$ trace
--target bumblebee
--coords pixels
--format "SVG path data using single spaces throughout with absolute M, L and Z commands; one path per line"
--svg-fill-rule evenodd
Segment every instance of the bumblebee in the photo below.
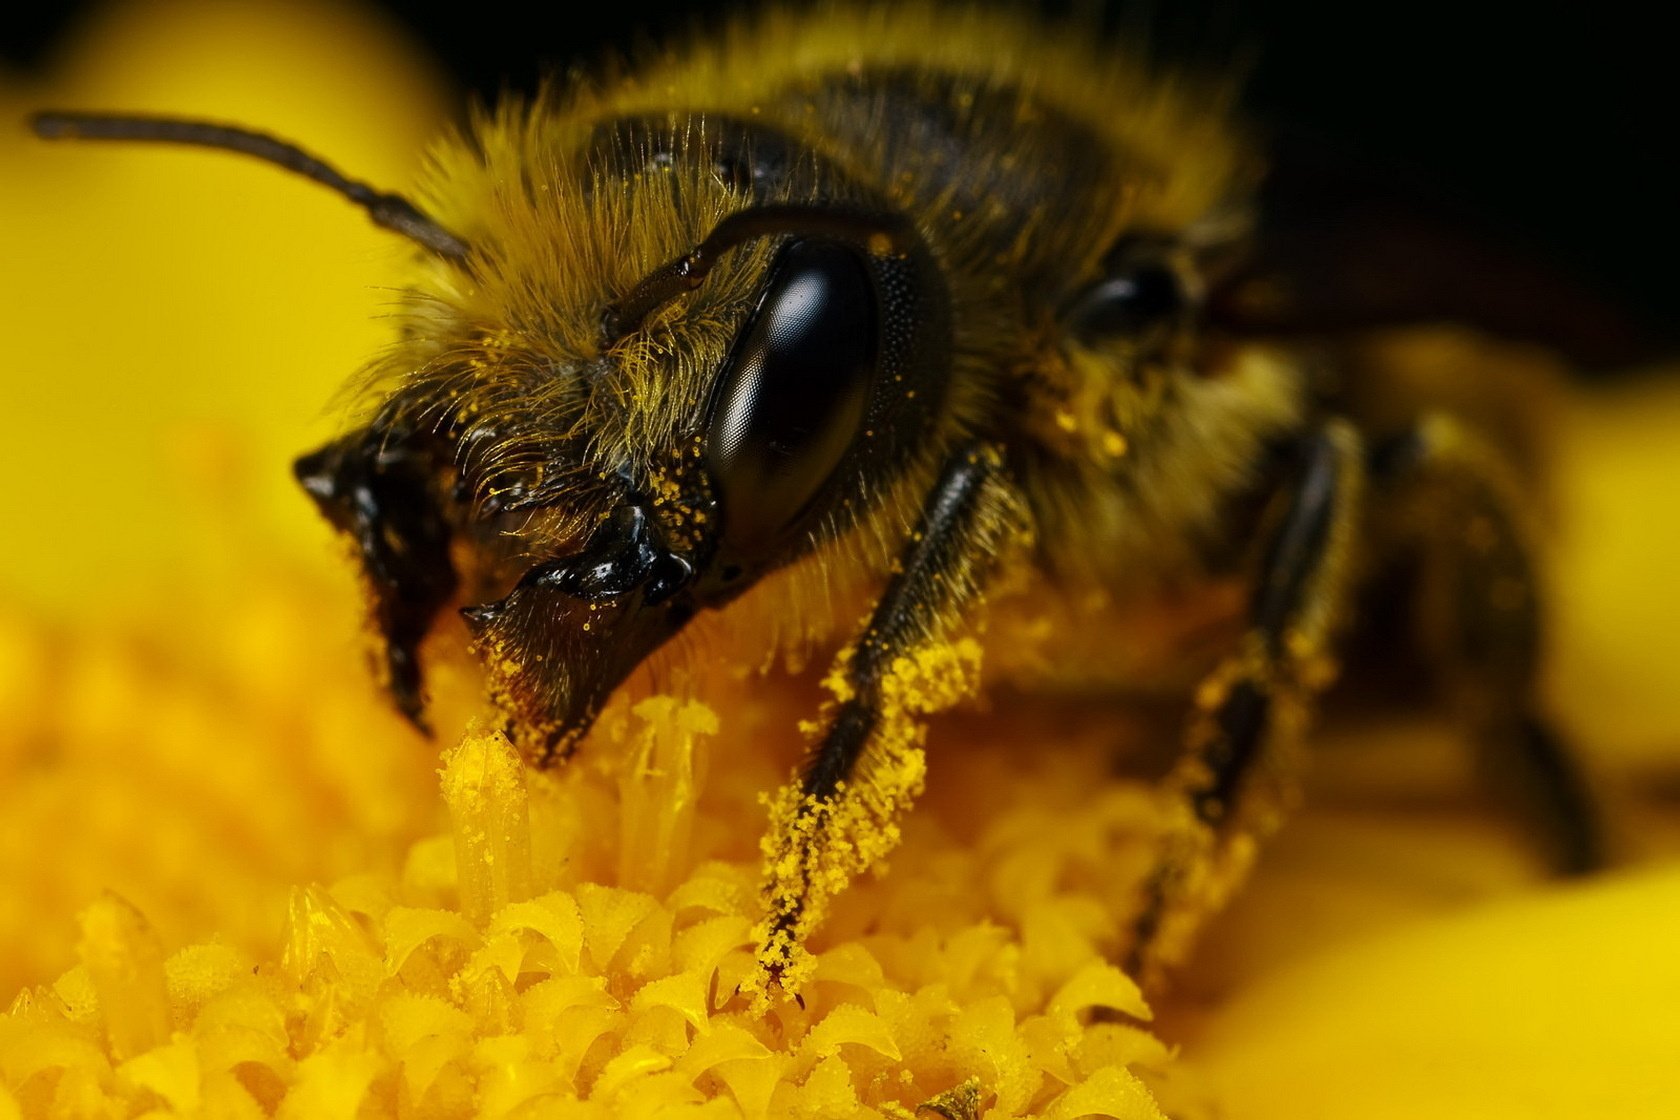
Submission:
M 827 701 L 805 726 L 806 760 L 771 804 L 761 979 L 796 990 L 809 962 L 802 946 L 834 894 L 896 843 L 899 817 L 923 786 L 926 721 L 978 691 L 980 664 L 1009 666 L 1011 650 L 982 626 L 1001 588 L 1083 619 L 1067 653 L 1100 678 L 1106 637 L 1161 599 L 1238 586 L 1235 633 L 1188 704 L 1181 756 L 1162 790 L 1171 821 L 1140 897 L 1127 964 L 1152 976 L 1182 953 L 1195 922 L 1238 882 L 1288 783 L 1287 753 L 1334 670 L 1360 591 L 1402 554 L 1419 637 L 1479 750 L 1520 779 L 1564 869 L 1585 870 L 1601 858 L 1592 811 L 1574 767 L 1536 707 L 1538 616 L 1525 497 L 1504 452 L 1432 397 L 1349 360 L 1348 336 L 1390 323 L 1463 316 L 1500 329 L 1498 302 L 1453 304 L 1466 285 L 1411 282 L 1405 248 L 1362 260 L 1321 225 L 1270 203 L 1279 173 L 1231 114 L 1231 88 L 1158 73 L 1077 31 L 1051 32 L 1018 16 L 951 8 L 882 6 L 768 15 L 607 82 L 571 82 L 484 113 L 438 147 L 417 203 L 352 180 L 298 148 L 253 131 L 196 121 L 72 113 L 39 115 L 41 136 L 184 143 L 246 152 L 334 188 L 418 248 L 397 309 L 398 339 L 359 380 L 354 426 L 296 464 L 297 480 L 359 555 L 384 684 L 402 714 L 425 726 L 420 645 L 447 609 L 461 610 L 510 734 L 538 766 L 565 760 L 625 678 L 702 617 L 751 612 L 785 644 L 831 651 Z

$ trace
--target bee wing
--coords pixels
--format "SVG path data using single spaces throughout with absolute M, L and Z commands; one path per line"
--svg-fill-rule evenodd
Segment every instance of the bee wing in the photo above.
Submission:
M 1447 323 L 1465 324 L 1502 337 L 1545 344 L 1584 368 L 1626 366 L 1671 352 L 1680 344 L 1594 285 L 1577 278 L 1543 251 L 1488 217 L 1433 190 L 1403 168 L 1351 157 L 1312 137 L 1280 135 L 1260 197 L 1256 235 L 1250 251 L 1209 296 L 1209 319 L 1224 329 L 1250 336 L 1333 336 L 1384 327 Z

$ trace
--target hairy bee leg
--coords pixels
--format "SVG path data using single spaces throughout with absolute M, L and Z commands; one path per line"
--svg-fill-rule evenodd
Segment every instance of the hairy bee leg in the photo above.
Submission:
M 1250 626 L 1236 654 L 1221 664 L 1199 689 L 1187 730 L 1185 751 L 1167 786 L 1176 808 L 1154 868 L 1145 881 L 1143 904 L 1133 928 L 1126 970 L 1150 982 L 1183 953 L 1200 918 L 1216 909 L 1245 875 L 1259 834 L 1269 831 L 1279 803 L 1291 793 L 1287 765 L 1278 765 L 1278 755 L 1292 746 L 1308 716 L 1312 701 L 1334 676 L 1331 639 L 1342 618 L 1348 587 L 1350 543 L 1362 503 L 1364 465 L 1360 440 L 1350 425 L 1334 421 L 1302 442 L 1299 464 L 1288 483 L 1286 508 L 1267 542 L 1250 608 Z M 1254 787 L 1261 778 L 1274 788 L 1263 794 Z
M 762 980 L 796 990 L 802 978 L 803 942 L 822 917 L 828 900 L 854 875 L 873 865 L 898 842 L 898 815 L 920 791 L 923 775 L 921 740 L 924 716 L 959 702 L 977 687 L 979 648 L 974 641 L 951 642 L 950 632 L 978 601 L 1002 551 L 1026 537 L 1026 519 L 999 450 L 988 445 L 970 445 L 947 461 L 901 556 L 899 565 L 860 636 L 840 654 L 826 684 L 836 698 L 825 713 L 824 729 L 801 776 L 777 795 L 765 847 L 769 912 L 760 933 Z
M 1402 546 L 1416 549 L 1422 560 L 1413 613 L 1421 649 L 1439 672 L 1448 699 L 1470 733 L 1484 779 L 1525 820 L 1559 873 L 1582 873 L 1603 864 L 1603 844 L 1594 805 L 1574 759 L 1538 711 L 1536 680 L 1540 649 L 1540 622 L 1530 535 L 1524 522 L 1521 486 L 1498 453 L 1451 417 L 1432 415 L 1407 434 L 1377 448 L 1371 457 L 1374 498 L 1392 502 Z

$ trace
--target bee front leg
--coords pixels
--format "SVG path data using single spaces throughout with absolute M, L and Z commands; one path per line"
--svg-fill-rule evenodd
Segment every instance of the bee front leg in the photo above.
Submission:
M 1026 515 L 999 451 L 987 445 L 970 445 L 947 461 L 901 554 L 897 568 L 860 635 L 839 654 L 825 684 L 833 695 L 819 723 L 810 727 L 816 743 L 803 772 L 774 798 L 765 842 L 768 913 L 760 930 L 760 973 L 756 987 L 797 990 L 811 961 L 803 942 L 821 920 L 829 900 L 857 874 L 873 866 L 899 842 L 899 814 L 920 791 L 924 773 L 922 742 L 925 717 L 971 696 L 978 684 L 979 646 L 973 639 L 953 640 L 953 634 L 978 605 L 1001 552 L 1026 540 Z
M 1197 692 L 1182 759 L 1168 780 L 1166 792 L 1172 813 L 1155 866 L 1145 881 L 1142 907 L 1135 922 L 1126 971 L 1149 983 L 1157 982 L 1163 969 L 1181 957 L 1202 917 L 1217 910 L 1246 874 L 1260 836 L 1272 829 L 1283 803 L 1294 793 L 1290 758 L 1316 697 L 1334 677 L 1332 639 L 1345 614 L 1353 536 L 1359 517 L 1365 473 L 1360 439 L 1350 425 L 1334 420 L 1301 442 L 1298 463 L 1283 494 L 1283 508 L 1268 537 L 1249 611 L 1249 626 L 1237 652 L 1217 667 Z
M 1433 415 L 1404 436 L 1377 447 L 1372 456 L 1373 497 L 1385 504 L 1385 521 L 1397 527 L 1400 547 L 1414 551 L 1421 561 L 1412 614 L 1421 651 L 1438 673 L 1448 700 L 1468 732 L 1485 782 L 1524 820 L 1559 873 L 1580 873 L 1602 865 L 1603 844 L 1593 804 L 1576 764 L 1538 711 L 1535 693 L 1540 646 L 1538 599 L 1521 486 L 1502 456 L 1451 417 Z
M 379 644 L 376 669 L 400 713 L 424 733 L 431 733 L 424 714 L 425 704 L 419 646 L 458 587 L 458 578 L 450 553 L 451 527 L 433 481 L 438 471 L 435 446 L 376 424 L 326 445 L 294 462 L 294 475 L 330 523 L 352 541 L 360 558 L 373 628 Z

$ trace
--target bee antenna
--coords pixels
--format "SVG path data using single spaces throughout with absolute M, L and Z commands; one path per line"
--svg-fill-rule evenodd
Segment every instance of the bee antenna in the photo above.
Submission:
M 336 191 L 366 211 L 376 225 L 402 235 L 453 263 L 464 263 L 469 253 L 468 244 L 433 220 L 400 194 L 381 192 L 367 184 L 347 178 L 331 165 L 290 143 L 253 130 L 198 120 L 151 116 L 48 111 L 33 115 L 30 124 L 37 137 L 49 140 L 76 139 L 170 143 L 226 150 L 249 155 L 303 176 Z

